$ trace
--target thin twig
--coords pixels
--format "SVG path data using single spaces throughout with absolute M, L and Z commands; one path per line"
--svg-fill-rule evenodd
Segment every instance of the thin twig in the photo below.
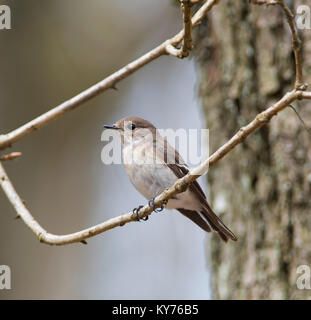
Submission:
M 183 41 L 182 45 L 180 49 L 177 49 L 174 45 L 170 43 L 166 46 L 166 50 L 168 54 L 182 59 L 183 58 L 187 57 L 192 49 L 192 26 L 193 24 L 191 18 L 191 9 L 192 5 L 199 1 L 194 2 L 190 0 L 179 0 L 180 2 L 181 7 L 183 15 L 184 31 L 183 37 Z
M 182 47 L 180 51 L 181 55 L 182 58 L 187 57 L 192 49 L 192 32 L 191 11 L 191 5 L 192 5 L 190 0 L 180 0 L 181 4 L 181 8 L 183 13 L 184 31 L 184 37 Z
M 21 156 L 23 154 L 20 152 L 14 152 L 4 155 L 0 156 L 0 161 L 4 161 L 13 160 Z
M 311 132 L 310 127 L 309 129 L 305 122 L 302 118 L 299 113 L 295 108 L 293 105 L 289 105 L 289 106 L 294 112 L 302 124 L 304 129 L 305 129 L 307 133 L 311 136 Z
M 251 3 L 255 5 L 277 5 L 279 3 L 278 0 L 249 0 L 249 3 Z
M 172 38 L 164 42 L 160 45 L 147 53 L 109 76 L 98 83 L 61 104 L 31 121 L 7 134 L 0 135 L 0 150 L 8 147 L 34 131 L 39 129 L 68 112 L 76 108 L 85 102 L 105 91 L 111 88 L 114 88 L 116 84 L 133 73 L 152 61 L 163 55 L 168 54 L 166 47 L 169 45 L 176 46 L 184 39 L 184 30 L 182 30 Z M 192 18 L 192 26 L 197 25 L 200 21 L 213 6 L 217 4 L 219 0 L 207 0 L 200 8 Z
M 292 45 L 294 53 L 295 58 L 296 74 L 295 88 L 298 90 L 305 90 L 307 87 L 305 83 L 303 81 L 303 75 L 302 54 L 302 41 L 300 40 L 295 20 L 295 16 L 284 2 L 284 0 L 280 0 L 280 1 L 279 5 L 282 7 L 287 19 L 287 21 L 291 30 L 292 38 Z
M 193 3 L 193 5 L 201 2 L 205 0 L 191 0 L 192 1 L 190 1 L 192 5 Z

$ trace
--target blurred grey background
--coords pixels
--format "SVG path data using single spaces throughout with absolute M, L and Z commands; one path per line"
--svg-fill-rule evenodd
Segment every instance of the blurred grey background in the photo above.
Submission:
M 37 132 L 32 134 L 13 146 L 12 151 L 22 151 L 23 157 L 4 165 L 17 190 L 34 216 L 49 233 L 64 234 L 77 231 L 128 211 L 147 201 L 131 186 L 121 165 L 105 166 L 101 161 L 101 151 L 104 145 L 101 139 L 103 124 L 113 122 L 123 117 L 135 115 L 148 119 L 160 128 L 200 128 L 202 124 L 199 104 L 196 98 L 196 76 L 194 62 L 190 60 L 180 60 L 170 57 L 162 57 L 120 83 L 117 91 L 108 91 Z M 1 64 L 0 83 L 0 133 L 5 133 L 21 125 L 92 85 L 173 35 L 182 28 L 181 11 L 168 0 L 117 0 L 113 1 L 89 0 L 13 0 L 0 2 L 10 6 L 12 11 L 12 30 L 0 32 L 0 60 Z M 134 223 L 110 231 L 88 240 L 88 245 L 77 244 L 61 247 L 51 247 L 40 243 L 21 221 L 14 219 L 15 213 L 1 190 L 0 195 L 0 264 L 10 265 L 12 272 L 12 290 L 0 290 L 0 299 L 205 299 L 210 297 L 206 250 L 206 236 L 202 230 L 175 211 L 153 214 L 148 222 Z

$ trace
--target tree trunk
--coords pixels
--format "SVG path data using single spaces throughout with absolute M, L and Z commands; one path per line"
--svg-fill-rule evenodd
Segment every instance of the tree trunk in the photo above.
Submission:
M 310 137 L 293 111 L 288 107 L 265 126 L 247 139 L 217 164 L 209 170 L 208 176 L 212 206 L 239 239 L 236 243 L 223 244 L 216 235 L 210 238 L 209 249 L 211 275 L 214 298 L 219 299 L 297 299 L 310 297 L 311 291 L 297 289 L 297 266 L 308 265 L 311 269 L 311 158 Z M 294 58 L 291 48 L 291 34 L 282 11 L 279 6 L 255 6 L 246 1 L 227 0 L 219 3 L 202 23 L 196 33 L 196 48 L 195 53 L 199 66 L 199 92 L 210 133 L 210 152 L 214 151 L 229 139 L 240 127 L 245 125 L 294 86 L 295 78 Z M 301 31 L 304 42 L 304 67 L 305 81 L 311 83 L 310 71 L 311 67 L 311 30 Z M 294 105 L 306 123 L 311 126 L 311 104 L 307 102 Z M 287 1 L 292 8 L 301 2 Z

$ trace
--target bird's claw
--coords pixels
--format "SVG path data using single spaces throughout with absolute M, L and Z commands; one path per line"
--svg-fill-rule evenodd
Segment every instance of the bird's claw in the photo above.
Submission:
M 155 208 L 155 197 L 148 201 L 148 205 L 152 208 L 154 212 L 160 212 L 164 210 L 164 206 L 167 204 L 168 200 L 163 201 L 163 203 L 160 208 Z M 134 208 L 132 212 L 136 215 L 136 220 L 138 221 L 142 220 L 147 221 L 149 218 L 149 216 L 144 217 L 140 219 L 139 216 L 139 210 L 145 206 L 141 205 L 137 208 Z
M 151 208 L 152 206 L 153 211 L 156 212 L 160 212 L 164 210 L 164 205 L 168 204 L 167 203 L 167 200 L 165 200 L 161 206 L 162 207 L 156 208 L 155 207 L 155 197 L 153 198 L 148 201 L 148 204 Z
M 133 211 L 134 214 L 136 214 L 136 217 L 137 221 L 140 221 L 139 214 L 139 210 L 145 206 L 141 205 L 137 208 L 134 208 Z M 145 216 L 147 217 L 142 218 L 142 220 L 147 221 L 149 217 L 150 216 Z

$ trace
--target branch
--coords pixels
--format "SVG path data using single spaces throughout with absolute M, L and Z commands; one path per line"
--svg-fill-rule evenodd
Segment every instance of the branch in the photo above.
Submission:
M 301 93 L 301 98 L 306 99 L 311 99 L 311 92 L 309 92 L 305 91 Z
M 183 14 L 184 31 L 183 42 L 182 47 L 179 49 L 175 48 L 172 44 L 168 44 L 166 48 L 167 53 L 171 55 L 182 59 L 183 58 L 189 56 L 189 52 L 191 51 L 192 47 L 192 31 L 191 12 L 191 8 L 192 4 L 193 4 L 191 0 L 180 0 L 181 7 Z
M 302 42 L 299 37 L 295 20 L 295 16 L 284 2 L 284 0 L 280 0 L 280 1 L 279 5 L 282 7 L 287 19 L 287 21 L 291 30 L 292 36 L 292 45 L 294 53 L 295 59 L 296 73 L 296 77 L 295 88 L 298 90 L 304 90 L 308 87 L 307 86 L 303 81 L 303 76 L 302 55 Z
M 196 4 L 203 1 L 204 0 L 192 0 L 190 1 L 192 5 Z
M 294 90 L 287 93 L 276 103 L 256 116 L 247 126 L 243 127 L 226 143 L 208 158 L 169 188 L 163 191 L 160 195 L 155 198 L 154 204 L 154 208 L 161 207 L 164 203 L 175 195 L 184 192 L 190 184 L 200 176 L 206 173 L 209 167 L 213 165 L 231 151 L 247 137 L 256 130 L 270 121 L 272 117 L 298 99 L 311 99 L 311 92 L 305 92 L 306 86 L 305 84 L 297 86 L 297 83 L 302 83 L 302 72 L 298 73 L 302 63 L 300 48 L 297 49 L 295 43 L 299 40 L 293 19 L 282 0 L 281 1 L 293 34 L 293 47 L 295 54 L 296 72 L 296 85 Z M 167 52 L 167 47 L 170 50 L 178 50 L 173 46 L 179 43 L 187 32 L 185 26 L 185 33 L 183 30 L 173 38 L 165 42 L 151 51 L 87 90 L 30 122 L 6 135 L 0 136 L 0 149 L 6 147 L 63 114 L 73 109 L 82 103 L 110 87 L 114 86 L 116 82 L 121 80 L 144 65 Z M 0 161 L 0 184 L 4 192 L 15 209 L 18 215 L 24 222 L 37 236 L 41 242 L 52 245 L 63 245 L 76 242 L 86 243 L 85 239 L 89 238 L 118 226 L 122 226 L 130 222 L 137 221 L 136 214 L 132 212 L 110 219 L 102 223 L 75 233 L 64 235 L 56 235 L 49 233 L 35 220 L 14 188 Z M 194 16 L 192 20 L 192 26 L 194 26 L 200 21 L 207 11 L 211 9 L 218 1 L 208 0 L 199 10 Z M 138 213 L 140 219 L 149 215 L 154 211 L 149 205 L 145 205 Z M 251 0 L 254 2 L 263 2 L 263 0 Z M 265 1 L 265 3 L 272 4 L 273 1 Z M 183 44 L 186 46 L 186 39 Z
M 21 156 L 23 154 L 20 152 L 14 152 L 4 155 L 0 156 L 0 161 L 4 161 L 11 160 L 15 159 Z
M 249 0 L 249 3 L 251 3 L 255 5 L 275 5 L 279 4 L 278 0 Z
M 306 98 L 311 99 L 311 92 L 306 92 L 294 90 L 289 92 L 280 100 L 272 106 L 256 116 L 256 118 L 246 126 L 241 128 L 232 138 L 207 159 L 198 166 L 190 171 L 187 175 L 180 179 L 171 187 L 163 191 L 160 195 L 156 197 L 154 203 L 156 208 L 161 207 L 164 203 L 175 195 L 184 192 L 190 184 L 202 175 L 206 173 L 209 167 L 213 165 L 221 159 L 257 129 L 261 127 L 271 120 L 272 117 L 298 99 Z M 52 245 L 64 245 L 77 242 L 85 242 L 85 239 L 92 237 L 116 227 L 124 225 L 131 222 L 137 221 L 136 214 L 130 212 L 108 220 L 102 223 L 75 233 L 64 235 L 56 235 L 49 233 L 44 229 L 40 225 L 33 217 L 23 202 L 14 188 L 0 161 L 0 183 L 3 190 L 19 216 L 30 229 L 34 232 L 41 242 Z M 153 208 L 146 204 L 138 213 L 140 219 L 149 215 L 153 212 Z
M 192 3 L 191 5 L 191 0 L 180 0 L 183 14 L 184 30 L 184 37 L 182 46 L 181 51 L 182 57 L 187 57 L 192 49 L 192 30 L 191 13 L 191 9 Z
M 178 44 L 183 40 L 184 34 L 184 29 L 172 38 L 164 42 L 160 45 L 134 61 L 112 74 L 106 78 L 77 95 L 31 121 L 7 134 L 0 135 L 0 150 L 8 147 L 34 131 L 39 129 L 68 112 L 76 108 L 85 102 L 105 91 L 116 86 L 116 84 L 127 77 L 147 64 L 163 55 L 168 54 L 167 46 L 174 46 Z M 207 0 L 195 14 L 191 21 L 193 28 L 200 21 L 213 6 L 217 4 L 219 0 Z

